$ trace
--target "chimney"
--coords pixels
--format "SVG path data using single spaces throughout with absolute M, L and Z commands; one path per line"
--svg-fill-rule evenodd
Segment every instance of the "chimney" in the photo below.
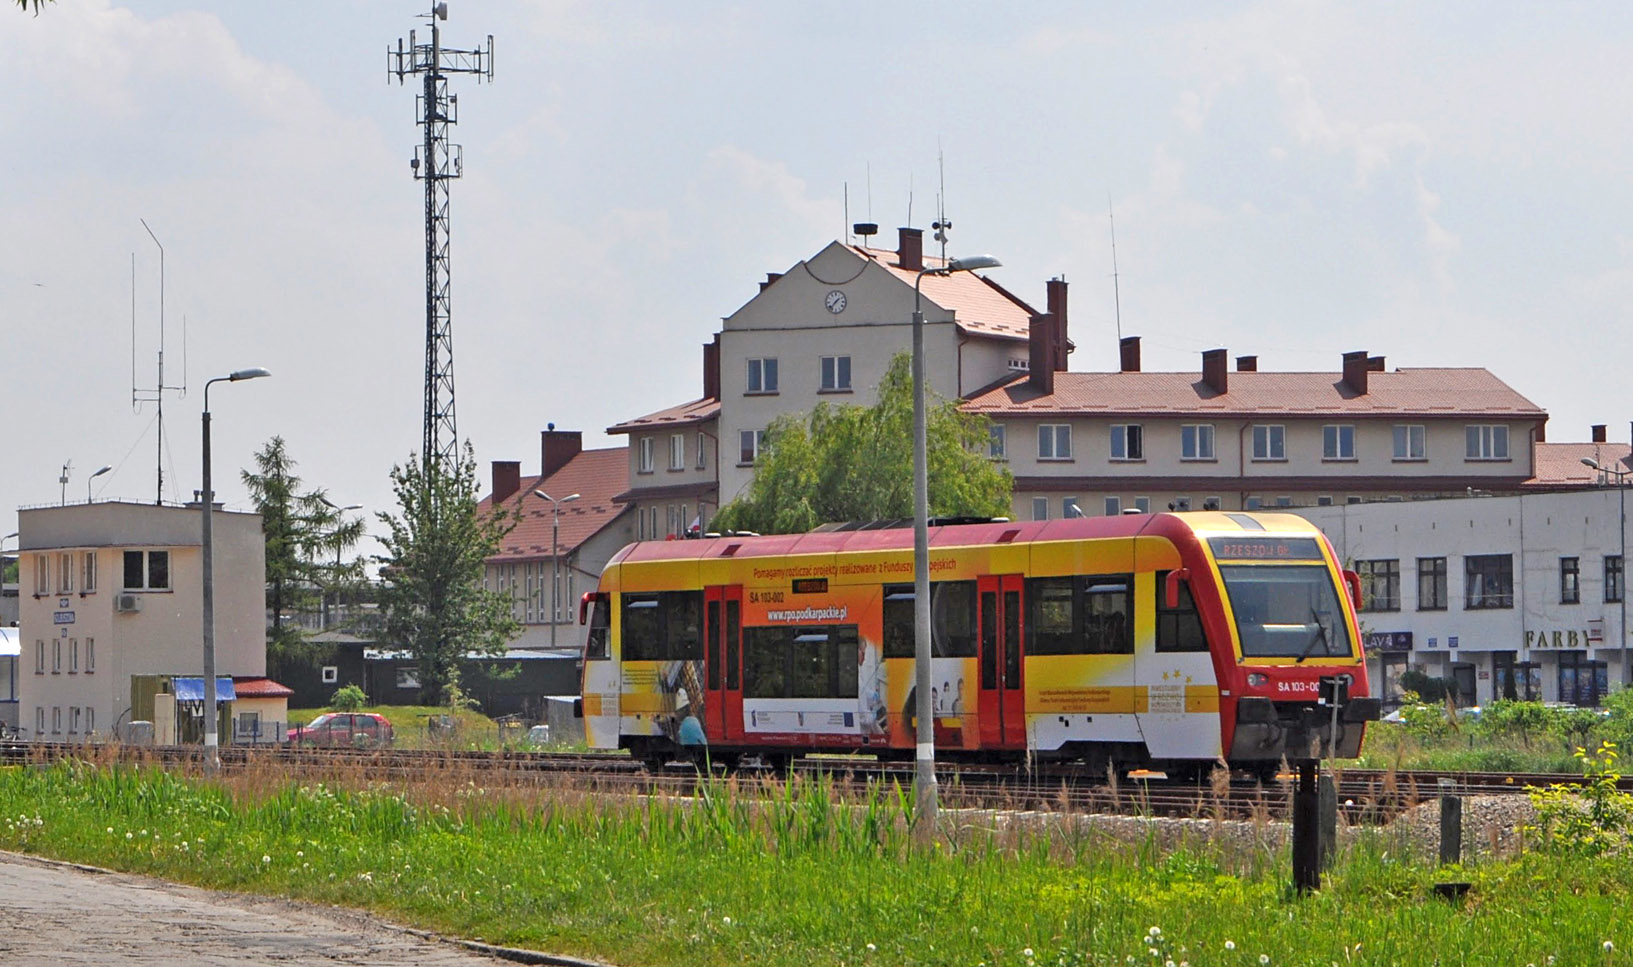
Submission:
M 771 285 L 781 278 L 782 273 L 767 273 L 767 280 L 759 284 L 759 291 L 763 292 Z
M 492 504 L 497 505 L 516 493 L 520 488 L 520 461 L 493 461 L 491 465 L 492 471 Z
M 900 267 L 905 270 L 917 272 L 923 269 L 922 229 L 902 227 L 899 232 L 898 262 Z
M 563 467 L 582 451 L 582 431 L 558 431 L 552 422 L 546 430 L 541 432 L 541 478 L 547 478 Z
M 1141 372 L 1140 336 L 1128 336 L 1119 340 L 1120 372 Z
M 719 335 L 716 333 L 715 339 L 710 343 L 703 345 L 703 399 L 708 400 L 719 400 L 721 392 L 720 387 L 720 352 Z
M 1369 367 L 1369 360 L 1366 351 L 1345 352 L 1342 356 L 1342 380 L 1355 392 L 1359 395 L 1366 395 L 1368 391 L 1367 382 Z
M 1546 443 L 1546 421 L 1536 424 L 1535 438 L 1534 443 Z
M 1607 442 L 1606 425 L 1592 425 L 1591 429 L 1592 433 L 1592 442 L 1598 444 L 1602 444 Z
M 1386 358 L 1383 356 L 1373 356 L 1368 358 L 1367 363 L 1367 369 L 1371 372 L 1386 372 Z
M 1227 351 L 1223 349 L 1215 349 L 1202 352 L 1202 381 L 1217 393 L 1222 395 L 1228 393 L 1228 374 Z
M 1056 330 L 1056 320 L 1052 312 L 1031 316 L 1029 331 L 1029 386 L 1042 394 L 1049 395 L 1054 391 L 1054 370 L 1052 363 L 1055 351 L 1053 337 Z
M 1236 357 L 1237 372 L 1257 372 L 1257 355 L 1244 355 Z
M 1058 371 L 1066 371 L 1068 367 L 1069 338 L 1068 333 L 1067 298 L 1067 282 L 1061 278 L 1047 280 L 1046 286 L 1047 312 L 1057 319 L 1054 337 L 1054 351 L 1053 368 Z

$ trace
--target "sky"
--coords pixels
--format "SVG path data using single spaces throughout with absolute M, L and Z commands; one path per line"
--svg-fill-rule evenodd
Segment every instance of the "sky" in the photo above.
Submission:
M 495 48 L 493 83 L 454 77 L 465 176 L 451 186 L 453 343 L 458 425 L 486 479 L 490 460 L 516 460 L 537 473 L 540 429 L 582 429 L 587 447 L 622 445 L 605 427 L 701 395 L 701 348 L 765 277 L 814 254 L 856 221 L 877 221 L 887 247 L 901 224 L 928 228 L 941 197 L 953 226 L 948 254 L 997 254 L 993 278 L 1038 307 L 1051 276 L 1071 283 L 1072 370 L 1114 369 L 1118 333 L 1142 336 L 1145 370 L 1199 371 L 1202 350 L 1258 355 L 1261 370 L 1337 371 L 1342 352 L 1363 349 L 1395 366 L 1483 366 L 1550 413 L 1549 440 L 1586 440 L 1595 422 L 1625 441 L 1633 411 L 1615 388 L 1633 342 L 1624 321 L 1633 293 L 1633 86 L 1626 83 L 1633 7 L 1615 4 L 1261 2 L 1184 4 L 575 2 L 450 0 L 444 45 Z M 274 376 L 211 389 L 214 488 L 228 509 L 250 508 L 238 474 L 269 439 L 282 435 L 304 481 L 369 515 L 395 509 L 388 472 L 420 448 L 424 367 L 424 187 L 412 177 L 418 88 L 388 79 L 386 49 L 426 27 L 426 2 L 242 2 L 57 0 L 37 16 L 0 7 L 0 57 L 8 94 L 0 151 L 0 316 L 6 383 L 0 534 L 16 530 L 14 508 L 87 499 L 155 500 L 188 500 L 200 486 L 200 418 L 205 380 L 257 365 Z M 165 398 L 162 444 L 152 398 Z

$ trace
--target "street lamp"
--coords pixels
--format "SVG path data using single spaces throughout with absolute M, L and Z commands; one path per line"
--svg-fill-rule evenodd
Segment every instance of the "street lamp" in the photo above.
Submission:
M 113 469 L 111 465 L 104 465 L 99 469 L 92 473 L 87 479 L 87 504 L 92 503 L 91 484 L 91 480 L 109 472 Z
M 923 324 L 920 286 L 925 275 L 949 275 L 953 272 L 998 267 L 1003 263 L 989 254 L 950 259 L 942 267 L 920 269 L 915 280 L 915 299 L 912 320 L 912 345 L 914 530 L 916 742 L 915 785 L 918 819 L 925 838 L 934 834 L 938 798 L 934 762 L 933 710 L 931 700 L 931 643 L 928 532 L 927 445 Z
M 341 562 L 342 547 L 338 535 L 341 524 L 340 519 L 344 513 L 362 508 L 362 505 L 347 505 L 342 507 L 334 504 L 326 497 L 320 494 L 317 499 L 325 506 L 335 513 L 336 521 L 336 555 L 335 574 L 339 574 Z M 324 606 L 323 625 L 324 630 L 327 631 L 329 626 L 329 619 L 327 599 L 325 594 L 323 601 Z M 336 610 L 338 610 L 338 595 L 337 593 Z
M 205 768 L 212 773 L 220 767 L 217 734 L 217 693 L 215 671 L 213 553 L 213 529 L 212 520 L 213 494 L 211 478 L 211 418 L 208 399 L 210 386 L 217 382 L 226 381 L 232 382 L 270 376 L 266 368 L 255 367 L 235 371 L 227 376 L 208 380 L 205 385 L 202 418 L 202 488 L 200 496 L 202 523 L 202 609 L 204 716 Z
M 1626 477 L 1633 474 L 1633 470 L 1618 470 L 1602 465 L 1596 459 L 1583 457 L 1581 463 L 1599 472 L 1616 478 L 1619 498 L 1620 572 L 1618 592 L 1620 611 L 1620 639 L 1622 683 L 1625 688 L 1633 681 L 1633 663 L 1629 657 L 1628 651 L 1626 599 L 1627 595 L 1626 580 L 1626 522 L 1625 509 Z
M 559 618 L 559 555 L 558 551 L 559 519 L 560 504 L 578 500 L 581 495 L 576 492 L 557 500 L 541 490 L 534 490 L 536 495 L 552 503 L 552 542 L 551 546 L 553 566 L 553 575 L 551 601 L 551 648 L 556 648 L 556 628 Z

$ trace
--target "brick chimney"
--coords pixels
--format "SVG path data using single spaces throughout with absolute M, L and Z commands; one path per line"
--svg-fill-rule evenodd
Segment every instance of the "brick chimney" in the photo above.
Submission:
M 1202 352 L 1202 378 L 1204 383 L 1218 394 L 1226 394 L 1228 390 L 1228 372 L 1227 351 L 1221 348 Z
M 553 424 L 549 424 L 548 429 L 541 432 L 541 477 L 548 477 L 563 467 L 582 451 L 582 431 L 557 431 Z
M 1054 390 L 1054 368 L 1052 364 L 1055 353 L 1053 338 L 1056 331 L 1056 319 L 1052 313 L 1032 315 L 1029 328 L 1029 372 L 1028 383 L 1031 388 L 1045 395 L 1051 395 Z
M 917 272 L 923 270 L 923 233 L 921 229 L 902 227 L 899 231 L 898 264 L 902 268 L 909 271 Z
M 1368 372 L 1386 372 L 1386 357 L 1382 356 L 1373 356 L 1368 358 L 1367 363 Z
M 1369 358 L 1365 351 L 1346 352 L 1342 356 L 1342 380 L 1355 392 L 1360 395 L 1366 395 L 1368 391 L 1367 383 L 1369 368 Z
M 1067 371 L 1069 345 L 1067 306 L 1068 299 L 1067 282 L 1060 278 L 1047 280 L 1046 287 L 1047 312 L 1057 319 L 1054 337 L 1054 350 L 1053 368 L 1058 371 Z
M 493 461 L 491 465 L 492 487 L 492 504 L 497 505 L 516 493 L 520 488 L 520 461 Z
M 1591 425 L 1592 442 L 1598 444 L 1602 444 L 1607 442 L 1607 429 L 1606 425 Z
M 1244 355 L 1236 357 L 1237 372 L 1257 372 L 1257 355 Z
M 782 273 L 767 273 L 767 279 L 759 284 L 759 291 L 763 292 L 771 285 L 781 278 Z
M 1119 340 L 1120 366 L 1120 372 L 1140 372 L 1141 368 L 1140 336 L 1127 336 Z
M 719 400 L 721 392 L 720 385 L 720 350 L 719 335 L 717 334 L 711 343 L 703 344 L 703 399 L 708 400 Z

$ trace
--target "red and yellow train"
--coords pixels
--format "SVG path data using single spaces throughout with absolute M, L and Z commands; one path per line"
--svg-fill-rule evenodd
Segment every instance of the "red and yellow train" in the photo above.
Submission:
M 1358 579 L 1341 567 L 1324 535 L 1299 517 L 1282 514 L 1204 512 L 942 526 L 931 530 L 932 700 L 938 759 L 1082 759 L 1095 768 L 1197 770 L 1218 762 L 1260 770 L 1285 759 L 1358 755 L 1366 723 L 1379 717 L 1379 700 L 1370 696 L 1355 613 Z M 729 763 L 747 754 L 775 761 L 810 752 L 856 752 L 911 758 L 915 747 L 912 530 L 864 529 L 781 536 L 735 536 L 632 544 L 616 554 L 580 607 L 587 630 L 581 711 L 592 748 L 625 748 L 653 763 L 683 756 Z

